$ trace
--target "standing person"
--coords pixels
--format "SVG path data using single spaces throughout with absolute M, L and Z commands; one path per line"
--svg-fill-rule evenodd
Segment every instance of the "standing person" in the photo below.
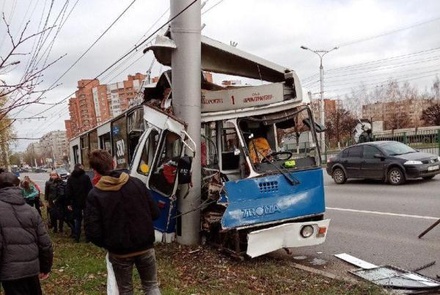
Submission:
M 31 180 L 29 176 L 24 176 L 24 181 L 28 181 L 32 187 L 33 186 L 38 192 L 38 194 L 35 198 L 35 200 L 34 204 L 36 208 L 40 215 L 41 217 L 41 200 L 40 198 L 41 194 L 41 190 L 39 186 L 32 180 Z
M 67 181 L 66 193 L 69 210 L 72 210 L 73 214 L 73 220 L 74 224 L 73 231 L 73 237 L 77 243 L 80 239 L 82 221 L 83 217 L 83 211 L 85 208 L 86 198 L 89 192 L 92 188 L 92 184 L 89 176 L 86 175 L 82 164 L 76 164 L 70 176 Z
M 47 203 L 48 211 L 50 219 L 50 223 L 54 233 L 63 232 L 65 212 L 67 207 L 65 197 L 65 192 L 66 184 L 59 176 L 55 170 L 50 171 L 50 179 L 46 182 L 45 187 L 45 199 Z
M 44 226 L 41 216 L 33 209 L 28 206 L 23 198 L 21 190 L 18 186 L 19 180 L 13 173 L 4 172 L 0 174 L 0 280 L 6 295 L 26 294 L 27 295 L 38 295 L 42 294 L 40 283 L 40 279 L 47 279 L 51 270 L 53 259 L 53 251 L 52 244 Z
M 20 185 L 22 189 L 22 194 L 27 204 L 28 204 L 32 207 L 35 207 L 41 216 L 39 205 L 39 200 L 37 204 L 36 201 L 37 196 L 38 198 L 38 191 L 29 181 L 25 180 L 23 180 L 20 184 Z
M 93 243 L 108 250 L 109 258 L 114 270 L 116 280 L 120 294 L 133 294 L 133 283 L 132 279 L 133 265 L 135 265 L 139 273 L 144 293 L 150 295 L 160 294 L 157 279 L 157 273 L 155 253 L 153 245 L 155 240 L 153 220 L 159 217 L 160 211 L 148 192 L 144 183 L 138 179 L 130 176 L 126 173 L 113 171 L 113 162 L 112 157 L 106 150 L 94 150 L 89 157 L 91 167 L 97 171 L 102 177 L 88 195 L 86 203 L 85 216 L 85 229 L 86 237 Z

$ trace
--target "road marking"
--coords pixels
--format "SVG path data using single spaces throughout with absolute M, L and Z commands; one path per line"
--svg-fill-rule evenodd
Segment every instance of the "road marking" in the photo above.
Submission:
M 361 210 L 350 209 L 340 208 L 326 207 L 326 209 L 330 210 L 341 211 L 370 214 L 383 215 L 391 216 L 404 217 L 406 217 L 419 219 L 423 219 L 436 220 L 440 219 L 439 217 L 426 216 L 412 215 L 405 214 L 401 214 L 386 212 L 373 211 Z

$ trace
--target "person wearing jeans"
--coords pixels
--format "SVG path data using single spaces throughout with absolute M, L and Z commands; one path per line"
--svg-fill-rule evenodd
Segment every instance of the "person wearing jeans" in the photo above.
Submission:
M 155 251 L 153 247 L 147 250 L 133 256 L 127 255 L 120 255 L 109 253 L 109 260 L 112 264 L 115 275 L 118 283 L 120 294 L 132 294 L 133 290 L 132 275 L 133 265 L 135 265 L 137 270 L 138 270 L 142 285 L 143 290 L 145 294 L 153 295 L 160 294 L 157 282 L 157 275 Z
M 112 265 L 120 295 L 133 294 L 133 284 L 132 280 L 133 266 L 135 266 L 140 276 L 144 293 L 148 295 L 161 295 L 158 285 L 154 245 L 155 237 L 154 233 L 153 220 L 158 218 L 160 213 L 159 208 L 150 195 L 145 185 L 142 181 L 123 172 L 113 171 L 113 157 L 106 150 L 95 150 L 89 156 L 89 162 L 92 168 L 98 172 L 102 177 L 89 193 L 86 201 L 85 216 L 85 231 L 86 237 L 97 246 L 105 248 L 109 253 L 109 260 Z

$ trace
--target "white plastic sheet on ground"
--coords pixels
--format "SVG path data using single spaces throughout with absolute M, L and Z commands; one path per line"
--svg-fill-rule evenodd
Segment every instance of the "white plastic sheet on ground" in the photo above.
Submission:
M 113 268 L 111 263 L 109 260 L 109 254 L 107 253 L 105 257 L 106 261 L 107 269 L 107 294 L 110 295 L 119 295 L 118 287 L 117 284 Z

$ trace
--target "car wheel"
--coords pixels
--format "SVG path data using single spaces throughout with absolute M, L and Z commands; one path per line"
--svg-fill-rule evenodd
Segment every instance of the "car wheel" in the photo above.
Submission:
M 345 183 L 347 179 L 345 174 L 343 170 L 340 168 L 335 168 L 333 171 L 333 172 L 332 176 L 336 184 L 341 184 Z
M 388 182 L 393 185 L 399 185 L 404 183 L 405 181 L 405 177 L 401 169 L 397 167 L 392 167 L 388 172 Z
M 429 180 L 433 179 L 435 175 L 433 175 L 429 176 L 423 177 L 424 180 Z

